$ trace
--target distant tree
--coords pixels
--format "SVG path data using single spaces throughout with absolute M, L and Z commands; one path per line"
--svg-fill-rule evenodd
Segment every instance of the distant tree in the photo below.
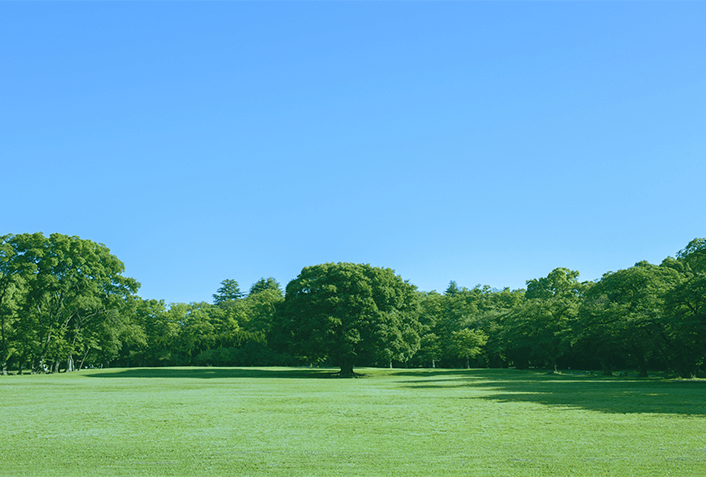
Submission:
M 487 335 L 488 339 L 481 351 L 489 367 L 508 366 L 506 352 L 502 339 L 505 318 L 515 309 L 524 303 L 525 289 L 511 290 L 507 288 L 500 290 L 492 290 L 484 287 L 483 299 L 479 308 L 479 313 L 473 325 L 476 329 L 481 330 Z
M 437 334 L 438 323 L 442 316 L 442 304 L 444 297 L 433 290 L 432 292 L 418 292 L 418 296 L 420 304 L 420 309 L 419 320 L 421 325 L 420 338 L 420 348 L 414 358 L 416 364 L 426 366 L 436 367 L 437 362 L 441 359 L 442 353 L 442 346 L 441 339 Z
M 249 292 L 249 295 L 253 295 L 267 290 L 273 290 L 279 292 L 280 295 L 283 295 L 280 285 L 274 278 L 271 277 L 266 279 L 262 278 L 252 285 Z
M 459 357 L 465 358 L 466 368 L 470 367 L 469 362 L 470 358 L 474 358 L 479 355 L 488 338 L 486 334 L 482 331 L 465 328 L 463 329 L 452 333 L 452 348 Z
M 440 313 L 433 331 L 439 338 L 441 349 L 441 360 L 447 366 L 451 363 L 458 365 L 460 357 L 453 345 L 453 334 L 465 328 L 476 329 L 475 323 L 479 315 L 479 306 L 482 300 L 483 291 L 477 287 L 470 289 L 458 286 L 456 282 L 452 281 L 439 302 Z
M 556 370 L 557 359 L 566 353 L 571 344 L 571 322 L 577 317 L 580 293 L 582 285 L 576 280 L 580 273 L 564 268 L 556 268 L 546 277 L 527 281 L 527 289 L 524 302 L 509 312 L 505 318 L 504 337 L 508 357 L 513 357 L 518 367 L 526 367 L 530 361 L 547 364 L 551 369 Z
M 269 286 L 253 293 L 251 292 L 245 300 L 247 307 L 248 321 L 242 325 L 253 339 L 264 344 L 271 334 L 273 323 L 277 308 L 284 300 L 284 296 L 282 291 L 277 283 L 277 287 Z
M 214 307 L 206 302 L 185 304 L 181 303 L 172 304 L 167 312 L 168 319 L 178 325 L 178 333 L 175 350 L 178 354 L 178 364 L 188 365 L 192 364 L 192 359 L 201 352 L 214 346 L 216 342 L 215 328 L 211 320 L 210 311 Z
M 682 378 L 693 378 L 706 359 L 706 274 L 699 273 L 684 280 L 667 293 L 663 308 L 664 312 L 663 331 L 667 344 L 663 353 L 667 362 Z
M 676 260 L 667 258 L 660 267 L 674 269 L 679 273 L 679 282 L 665 293 L 663 311 L 664 316 L 663 329 L 666 344 L 663 354 L 670 366 L 684 378 L 693 378 L 706 359 L 706 239 L 693 239 L 678 255 Z
M 225 304 L 230 301 L 237 300 L 243 297 L 243 293 L 241 292 L 237 280 L 227 279 L 221 282 L 221 286 L 213 296 L 215 305 L 221 305 Z
M 18 318 L 17 312 L 21 305 L 25 282 L 23 275 L 24 270 L 18 262 L 17 253 L 12 243 L 12 235 L 0 236 L 0 369 L 2 374 L 6 376 L 8 360 L 13 352 L 13 343 L 11 339 L 13 332 L 13 325 Z
M 614 344 L 616 348 L 638 367 L 640 376 L 647 377 L 647 365 L 650 358 L 657 355 L 660 348 L 664 341 L 664 300 L 668 293 L 679 281 L 679 274 L 671 267 L 661 267 L 642 261 L 627 269 L 607 273 L 586 292 L 585 302 L 589 312 L 582 312 L 582 320 L 591 320 L 582 324 L 583 330 L 589 330 L 596 343 L 596 351 L 607 345 Z
M 450 281 L 448 286 L 444 294 L 448 296 L 452 297 L 458 294 L 462 289 L 458 287 L 457 282 L 453 280 L 451 281 Z
M 677 259 L 681 262 L 685 263 L 687 267 L 686 271 L 693 274 L 702 273 L 706 273 L 706 238 L 696 238 L 690 242 L 686 247 L 677 254 Z
M 328 263 L 304 268 L 298 276 L 287 285 L 285 299 L 277 315 L 276 335 L 287 344 L 293 353 L 312 362 L 331 359 L 340 366 L 342 376 L 352 376 L 354 365 L 362 360 L 376 358 L 384 362 L 392 360 L 407 361 L 419 348 L 418 300 L 415 287 L 396 275 L 393 270 L 374 267 L 366 264 L 338 263 Z
M 608 299 L 601 288 L 592 289 L 596 282 L 587 285 L 579 307 L 579 312 L 572 330 L 574 342 L 574 348 L 579 355 L 585 358 L 597 360 L 601 366 L 603 374 L 607 376 L 612 374 L 615 364 L 623 361 L 625 353 L 622 346 L 621 339 L 622 333 L 618 327 L 609 325 L 608 312 Z

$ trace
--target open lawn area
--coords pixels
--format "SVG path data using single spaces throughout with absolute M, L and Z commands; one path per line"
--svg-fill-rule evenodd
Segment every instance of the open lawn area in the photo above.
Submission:
M 334 370 L 273 368 L 153 368 L 88 370 L 67 374 L 0 377 L 0 475 L 5 476 L 297 476 L 622 476 L 706 476 L 706 382 L 568 375 L 549 375 L 531 371 L 502 370 L 356 369 L 365 376 L 353 379 L 333 379 Z

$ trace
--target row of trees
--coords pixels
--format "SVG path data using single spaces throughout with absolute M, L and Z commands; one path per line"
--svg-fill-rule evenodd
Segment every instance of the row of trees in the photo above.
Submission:
M 63 235 L 22 234 L 0 237 L 0 318 L 2 370 L 27 366 L 38 372 L 93 365 L 142 366 L 195 365 L 237 366 L 266 365 L 339 365 L 342 374 L 352 374 L 355 366 L 467 366 L 564 367 L 601 367 L 606 375 L 618 367 L 633 366 L 645 377 L 648 367 L 668 368 L 687 378 L 696 375 L 706 358 L 706 239 L 695 239 L 674 258 L 667 258 L 658 266 L 643 261 L 628 269 L 610 272 L 595 282 L 579 282 L 579 272 L 558 267 L 545 277 L 529 280 L 526 289 L 463 288 L 452 282 L 444 293 L 422 292 L 390 270 L 363 264 L 331 263 L 307 267 L 283 290 L 273 278 L 261 279 L 243 294 L 235 280 L 224 280 L 211 303 L 171 304 L 137 297 L 138 282 L 122 276 L 123 266 L 103 245 Z

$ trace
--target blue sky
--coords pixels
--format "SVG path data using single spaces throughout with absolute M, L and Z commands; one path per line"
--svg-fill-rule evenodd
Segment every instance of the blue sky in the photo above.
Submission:
M 526 280 L 544 276 L 557 266 L 578 270 L 585 281 L 644 259 L 657 264 L 696 237 L 705 237 L 704 179 L 706 175 L 706 4 L 699 2 L 429 2 L 274 2 L 114 2 L 36 3 L 0 3 L 0 169 L 2 188 L 0 233 L 57 232 L 103 243 L 126 264 L 126 274 L 142 282 L 140 296 L 175 302 L 209 301 L 223 279 L 236 279 L 245 290 L 260 277 L 274 277 L 284 286 L 307 265 L 346 261 L 389 267 L 421 289 L 443 291 L 452 279 L 462 286 L 524 287 Z

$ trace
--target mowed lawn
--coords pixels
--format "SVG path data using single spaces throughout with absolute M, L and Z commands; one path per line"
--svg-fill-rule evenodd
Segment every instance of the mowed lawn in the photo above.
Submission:
M 444 370 L 356 369 L 366 376 L 349 380 L 330 377 L 335 370 L 272 368 L 157 368 L 89 370 L 68 374 L 0 377 L 0 476 L 14 476 L 310 476 L 706 476 L 706 382 L 543 374 L 531 371 L 501 370 Z

